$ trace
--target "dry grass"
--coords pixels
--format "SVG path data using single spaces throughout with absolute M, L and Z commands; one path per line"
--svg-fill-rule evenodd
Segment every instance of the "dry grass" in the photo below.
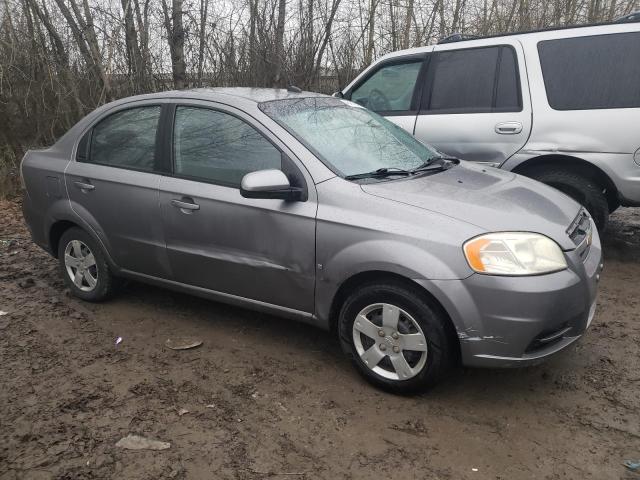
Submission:
M 20 160 L 17 156 L 14 150 L 5 146 L 0 148 L 0 199 L 7 199 L 15 196 L 20 192 L 21 188 L 19 173 L 19 166 Z

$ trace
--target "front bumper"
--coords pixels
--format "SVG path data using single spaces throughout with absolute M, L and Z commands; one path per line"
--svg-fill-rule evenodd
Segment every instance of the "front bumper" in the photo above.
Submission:
M 525 277 L 506 277 L 475 274 L 463 280 L 453 281 L 431 281 L 429 287 L 448 312 L 455 326 L 459 338 L 462 361 L 466 366 L 501 367 L 520 366 L 534 364 L 565 348 L 578 339 L 589 326 L 595 313 L 598 280 L 601 269 L 601 247 L 595 226 L 592 226 L 594 233 L 591 247 L 585 259 L 576 251 L 565 252 L 569 269 L 550 274 Z

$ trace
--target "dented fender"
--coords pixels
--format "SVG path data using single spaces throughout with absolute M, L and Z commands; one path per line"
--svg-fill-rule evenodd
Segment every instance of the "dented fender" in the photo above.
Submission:
M 318 255 L 316 291 L 316 316 L 324 323 L 329 321 L 330 308 L 334 298 L 342 284 L 354 276 L 365 272 L 384 272 L 398 275 L 410 280 L 419 280 L 423 282 L 429 279 L 459 279 L 471 275 L 471 269 L 464 269 L 454 270 L 455 262 L 446 262 L 416 245 L 392 239 L 379 239 L 366 241 L 350 245 L 326 255 Z

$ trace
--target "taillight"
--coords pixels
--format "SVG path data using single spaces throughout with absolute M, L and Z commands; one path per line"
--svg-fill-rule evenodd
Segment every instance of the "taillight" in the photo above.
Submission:
M 26 186 L 24 178 L 23 169 L 23 164 L 30 154 L 30 150 L 28 150 L 23 157 L 20 163 L 19 172 L 20 181 L 23 191 L 26 191 Z

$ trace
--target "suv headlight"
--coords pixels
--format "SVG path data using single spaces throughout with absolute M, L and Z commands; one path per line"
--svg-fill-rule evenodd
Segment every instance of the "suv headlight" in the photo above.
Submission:
M 463 247 L 464 253 L 471 268 L 478 273 L 486 274 L 519 276 L 526 275 L 532 275 L 555 272 L 567 268 L 567 264 L 563 253 L 558 244 L 549 238 L 541 234 L 521 232 L 502 232 L 482 235 L 474 238 L 466 242 Z

